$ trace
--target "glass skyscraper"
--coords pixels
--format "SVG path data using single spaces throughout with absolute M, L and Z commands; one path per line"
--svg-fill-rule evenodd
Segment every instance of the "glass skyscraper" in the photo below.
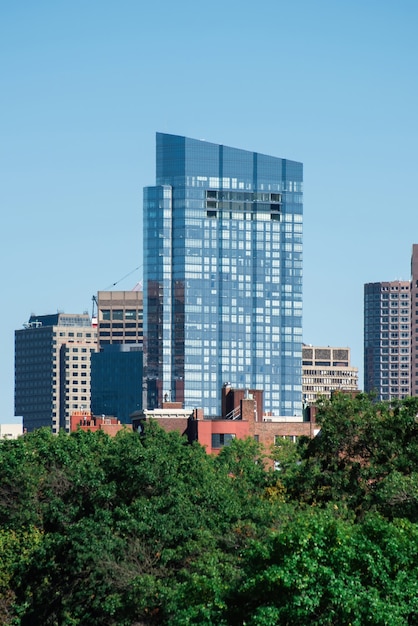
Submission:
M 145 374 L 148 408 L 154 408 L 164 400 L 182 402 L 186 408 L 202 407 L 206 418 L 221 415 L 221 387 L 227 382 L 235 388 L 264 390 L 264 412 L 279 416 L 301 416 L 302 410 L 301 361 L 302 357 L 302 190 L 303 168 L 301 163 L 179 136 L 157 133 L 156 162 L 156 186 L 144 188 L 144 326 Z

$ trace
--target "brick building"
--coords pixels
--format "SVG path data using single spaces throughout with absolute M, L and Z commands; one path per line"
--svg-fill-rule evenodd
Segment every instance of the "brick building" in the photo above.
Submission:
M 72 413 L 70 420 L 70 432 L 73 432 L 77 430 L 92 431 L 100 430 L 111 436 L 113 436 L 122 429 L 132 430 L 132 425 L 122 424 L 117 418 L 110 416 L 95 416 L 89 411 L 76 411 Z
M 151 419 L 156 422 L 166 431 L 176 430 L 187 436 L 190 442 L 197 441 L 211 454 L 218 454 L 222 447 L 235 438 L 244 439 L 248 437 L 254 438 L 267 449 L 284 438 L 290 438 L 294 441 L 301 436 L 314 437 L 319 430 L 314 419 L 314 409 L 307 413 L 303 419 L 277 418 L 263 414 L 262 407 L 263 391 L 251 392 L 224 386 L 222 390 L 222 401 L 223 415 L 218 418 L 205 419 L 201 409 L 187 410 L 182 408 L 181 403 L 165 402 L 160 409 L 138 411 L 132 417 L 133 430 L 142 430 L 144 422 Z

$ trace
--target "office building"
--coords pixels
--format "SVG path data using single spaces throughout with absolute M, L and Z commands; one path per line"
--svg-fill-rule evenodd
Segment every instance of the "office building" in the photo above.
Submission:
M 129 291 L 98 291 L 97 298 L 93 298 L 98 309 L 94 320 L 97 325 L 98 343 L 98 352 L 92 355 L 91 372 L 92 381 L 91 386 L 91 404 L 92 412 L 97 415 L 113 415 L 124 424 L 130 424 L 130 414 L 142 408 L 143 382 L 143 295 L 142 291 L 136 288 Z
M 130 291 L 99 291 L 96 298 L 94 300 L 97 306 L 97 311 L 95 321 L 97 325 L 98 348 L 99 352 L 104 346 L 118 344 L 136 344 L 142 346 L 143 340 L 143 292 L 135 289 Z
M 15 415 L 23 417 L 23 428 L 28 432 L 40 427 L 50 427 L 55 433 L 62 429 L 69 431 L 71 413 L 75 410 L 90 410 L 90 354 L 96 350 L 96 332 L 92 325 L 88 314 L 72 314 L 59 313 L 41 316 L 32 315 L 22 330 L 15 330 Z
M 91 409 L 94 415 L 113 415 L 123 424 L 131 424 L 130 415 L 136 411 L 142 409 L 143 379 L 143 357 L 142 346 L 127 344 L 104 345 L 100 351 L 91 355 Z
M 264 391 L 264 411 L 274 415 L 293 416 L 302 414 L 301 362 L 302 358 L 302 163 L 183 137 L 158 133 L 156 151 L 156 186 L 144 188 L 144 321 L 145 371 L 148 409 L 156 408 L 166 399 L 179 402 L 186 408 L 201 407 L 208 418 L 221 413 L 221 388 L 227 382 L 234 387 Z
M 330 398 L 332 393 L 336 391 L 351 392 L 358 391 L 358 368 L 350 365 L 350 348 L 344 347 L 322 347 L 318 346 L 304 345 L 302 348 L 302 389 L 304 402 L 309 405 L 313 404 L 321 397 Z
M 393 398 L 404 398 L 411 395 L 411 283 L 407 281 L 399 281 L 369 283 L 364 285 L 364 391 L 376 393 L 379 399 L 386 400 Z

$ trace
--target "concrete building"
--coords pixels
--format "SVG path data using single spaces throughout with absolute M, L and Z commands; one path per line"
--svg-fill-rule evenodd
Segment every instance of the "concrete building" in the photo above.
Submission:
M 304 402 L 310 405 L 315 403 L 320 396 L 330 398 L 333 391 L 340 391 L 347 392 L 358 391 L 358 368 L 350 365 L 350 348 L 344 347 L 322 347 L 307 345 L 302 346 L 302 389 Z
M 364 285 L 364 391 L 369 392 L 375 392 L 380 400 L 388 400 L 392 398 L 404 398 L 411 395 L 411 327 L 416 334 L 415 328 L 411 323 L 411 281 L 398 281 L 370 283 Z M 412 308 L 415 313 L 417 304 Z M 413 292 L 415 296 L 416 285 Z
M 145 373 L 148 409 L 160 407 L 165 396 L 189 409 L 201 405 L 207 418 L 221 414 L 221 386 L 228 380 L 234 388 L 263 389 L 266 412 L 276 415 L 287 416 L 302 415 L 302 227 L 303 211 L 302 192 L 303 168 L 301 163 L 179 136 L 156 133 L 156 185 L 144 189 L 144 317 Z
M 97 324 L 97 334 L 98 352 L 108 345 L 123 344 L 130 345 L 134 344 L 142 347 L 143 341 L 143 292 L 135 289 L 130 291 L 99 291 L 95 300 L 97 305 L 97 317 L 94 319 Z
M 0 422 L 0 440 L 9 439 L 16 439 L 23 434 L 23 427 L 22 423 L 17 423 L 1 424 Z
M 38 316 L 32 315 L 22 330 L 15 330 L 15 415 L 23 417 L 23 428 L 28 432 L 40 427 L 50 427 L 55 434 L 61 429 L 70 430 L 70 415 L 75 410 L 90 409 L 90 354 L 96 350 L 96 331 L 92 326 L 89 314 L 73 314 L 57 313 L 57 314 Z

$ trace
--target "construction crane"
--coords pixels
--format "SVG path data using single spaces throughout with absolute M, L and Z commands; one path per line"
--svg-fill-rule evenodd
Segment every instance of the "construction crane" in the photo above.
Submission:
M 92 325 L 96 327 L 97 326 L 98 312 L 98 303 L 97 298 L 94 294 L 92 297 L 92 315 L 91 317 L 92 321 Z M 108 291 L 109 290 L 128 277 L 142 267 L 142 265 L 140 265 L 118 280 L 107 287 L 104 291 Z M 142 284 L 141 280 L 138 284 Z
M 123 280 L 128 277 L 136 271 L 142 267 L 142 265 L 140 265 L 118 280 L 107 287 L 104 291 L 108 291 L 109 290 Z
M 95 295 L 93 295 L 92 298 L 92 314 L 91 318 L 92 322 L 92 326 L 97 327 L 98 313 L 98 303 L 97 299 Z

